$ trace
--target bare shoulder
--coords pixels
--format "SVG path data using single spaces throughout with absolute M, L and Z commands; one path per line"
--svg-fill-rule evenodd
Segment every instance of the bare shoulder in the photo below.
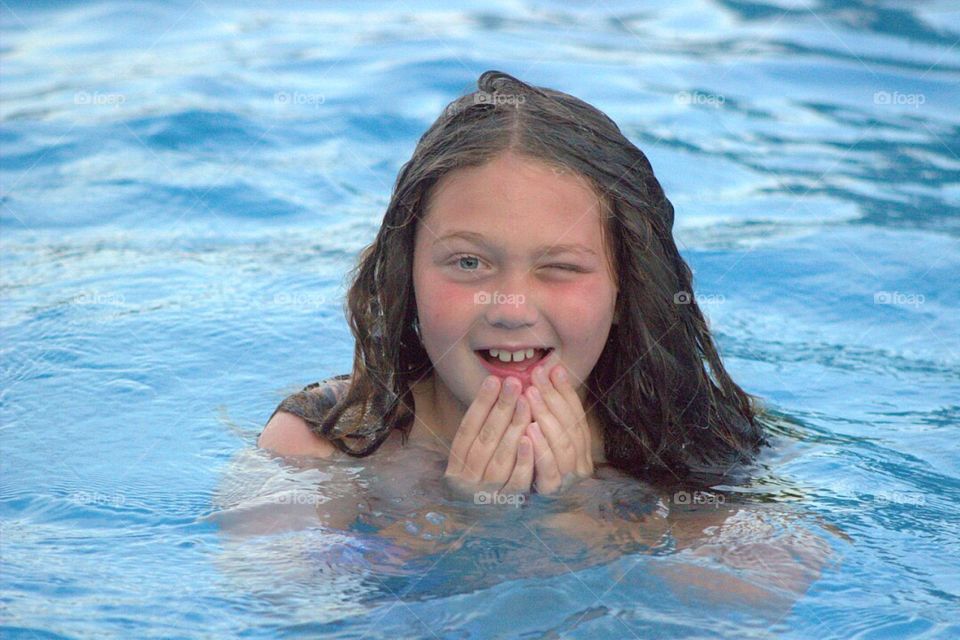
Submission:
M 257 446 L 282 455 L 296 455 L 327 458 L 338 452 L 337 448 L 328 440 L 317 434 L 311 427 L 321 423 L 326 415 L 337 403 L 350 384 L 342 375 L 319 383 L 311 384 L 303 390 L 289 396 L 282 401 L 260 435 Z
M 277 411 L 267 424 L 258 440 L 258 446 L 282 455 L 303 455 L 322 458 L 329 458 L 337 451 L 336 447 L 327 440 L 314 433 L 303 418 L 285 411 Z

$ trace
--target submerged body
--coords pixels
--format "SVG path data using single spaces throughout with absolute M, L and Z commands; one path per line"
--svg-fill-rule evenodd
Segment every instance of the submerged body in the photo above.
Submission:
M 707 503 L 681 499 L 688 493 L 649 486 L 605 463 L 599 436 L 593 443 L 597 464 L 594 474 L 556 497 L 532 495 L 515 502 L 470 502 L 452 494 L 442 480 L 449 453 L 430 426 L 433 420 L 430 379 L 416 386 L 417 420 L 406 441 L 397 430 L 371 455 L 358 459 L 345 455 L 316 434 L 317 420 L 342 395 L 350 381 L 345 374 L 312 386 L 283 400 L 260 437 L 260 445 L 281 454 L 299 470 L 323 470 L 321 480 L 305 478 L 305 485 L 292 490 L 317 499 L 285 499 L 287 516 L 278 516 L 275 503 L 262 514 L 257 509 L 240 508 L 219 515 L 224 530 L 247 535 L 322 525 L 327 531 L 375 537 L 368 560 L 380 572 L 405 574 L 405 566 L 417 567 L 420 557 L 452 557 L 488 548 L 506 568 L 475 578 L 484 584 L 451 585 L 451 589 L 477 588 L 501 580 L 508 573 L 543 577 L 613 561 L 626 554 L 692 553 L 690 564 L 656 565 L 654 569 L 678 597 L 701 598 L 703 589 L 714 602 L 757 607 L 768 616 L 782 615 L 817 577 L 830 552 L 827 543 L 804 526 L 793 526 L 797 516 L 779 506 L 727 503 L 724 494 L 711 493 Z
M 317 531 L 313 544 L 334 572 L 374 571 L 381 581 L 387 577 L 409 578 L 413 589 L 425 568 L 439 564 L 431 574 L 434 581 L 448 574 L 458 578 L 443 588 L 444 593 L 466 593 L 511 579 L 556 576 L 628 558 L 650 556 L 649 564 L 632 580 L 656 579 L 678 599 L 741 607 L 762 617 L 779 618 L 818 578 L 831 553 L 829 543 L 813 522 L 787 505 L 741 502 L 733 495 L 713 494 L 713 503 L 678 500 L 677 492 L 650 486 L 601 462 L 593 475 L 558 496 L 529 495 L 520 503 L 479 504 L 452 496 L 441 481 L 447 457 L 423 439 L 410 439 L 404 444 L 398 432 L 372 455 L 358 460 L 336 451 L 324 460 L 309 456 L 284 456 L 282 465 L 254 450 L 243 464 L 263 475 L 246 487 L 257 496 L 234 500 L 215 515 L 229 546 L 237 545 L 237 572 L 244 571 L 244 540 L 264 540 L 263 535 Z M 361 555 L 349 565 L 341 564 L 344 549 Z M 287 563 L 293 566 L 308 561 L 303 557 Z

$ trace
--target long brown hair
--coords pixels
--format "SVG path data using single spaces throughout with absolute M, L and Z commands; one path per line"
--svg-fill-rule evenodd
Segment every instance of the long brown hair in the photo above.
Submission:
M 644 154 L 622 134 L 616 124 L 598 109 L 566 93 L 529 85 L 503 72 L 487 71 L 478 79 L 478 90 L 452 101 L 419 140 L 411 159 L 401 168 L 377 238 L 361 252 L 351 280 L 345 311 L 356 341 L 353 369 L 348 392 L 324 420 L 319 432 L 346 453 L 360 458 L 374 452 L 395 428 L 401 430 L 404 443 L 414 422 L 412 385 L 433 372 L 432 364 L 418 337 L 412 272 L 415 234 L 435 184 L 452 170 L 483 165 L 499 154 L 510 151 L 586 177 L 600 198 L 605 212 L 604 237 L 618 281 L 616 319 L 603 352 L 587 380 L 587 410 L 594 406 L 602 428 L 606 461 L 636 476 L 649 479 L 668 474 L 679 480 L 693 473 L 722 474 L 737 463 L 749 461 L 765 441 L 757 416 L 759 403 L 731 380 L 724 367 L 693 292 L 691 271 L 679 254 L 672 236 L 674 211 Z

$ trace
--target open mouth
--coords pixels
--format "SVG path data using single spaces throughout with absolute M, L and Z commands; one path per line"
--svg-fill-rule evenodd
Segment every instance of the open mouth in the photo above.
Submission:
M 540 349 L 527 349 L 521 360 L 516 361 L 512 352 L 509 355 L 509 362 L 503 358 L 506 356 L 494 356 L 490 350 L 485 349 L 476 351 L 477 354 L 494 368 L 519 372 L 525 371 L 538 363 L 550 354 L 554 348 Z

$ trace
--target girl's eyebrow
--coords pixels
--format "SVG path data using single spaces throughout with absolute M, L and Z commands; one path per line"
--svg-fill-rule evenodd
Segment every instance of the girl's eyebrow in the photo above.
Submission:
M 582 244 L 576 243 L 558 243 L 549 245 L 543 245 L 534 249 L 534 253 L 541 255 L 552 255 L 566 252 L 581 253 L 597 256 L 596 252 Z M 463 230 L 449 233 L 442 236 L 436 239 L 433 244 L 434 246 L 445 240 L 454 239 L 461 239 L 489 248 L 493 245 L 480 233 Z

